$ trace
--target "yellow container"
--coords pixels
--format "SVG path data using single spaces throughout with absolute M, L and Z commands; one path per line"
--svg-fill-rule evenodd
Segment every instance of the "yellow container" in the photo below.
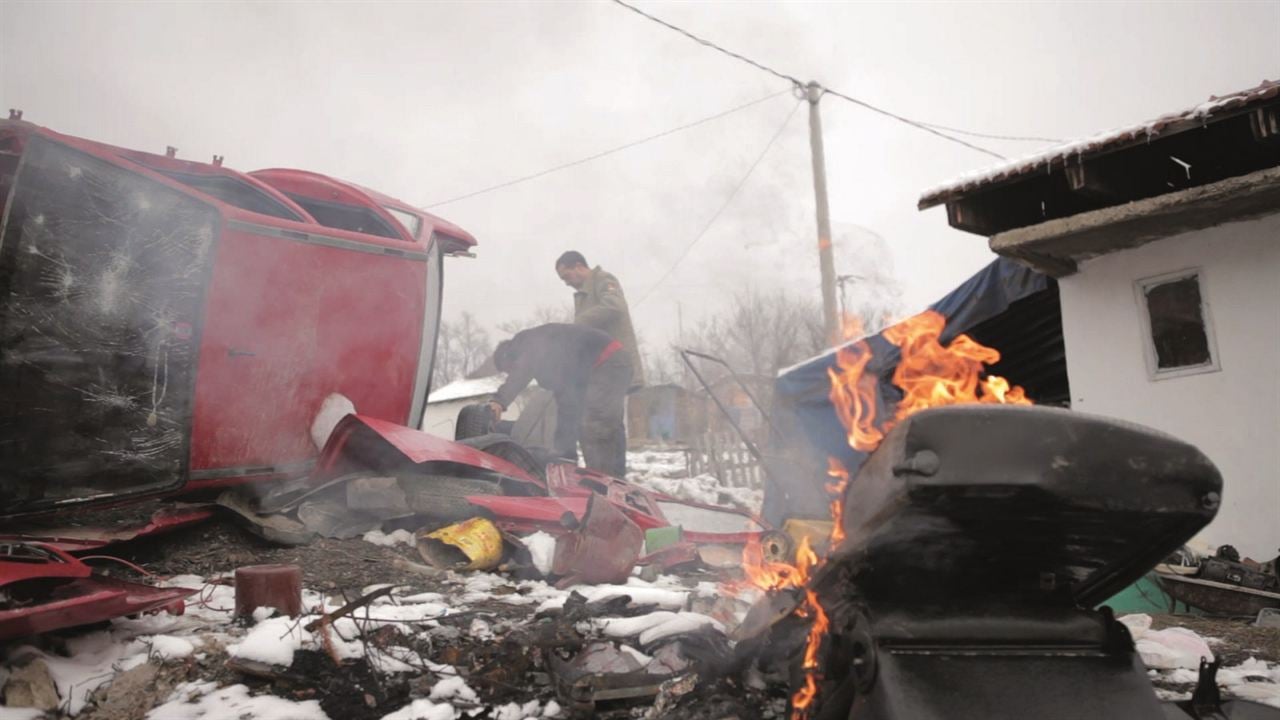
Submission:
M 417 548 L 423 559 L 433 566 L 450 570 L 487 570 L 497 567 L 502 557 L 502 536 L 496 526 L 487 518 L 477 517 L 417 537 Z
M 820 556 L 826 553 L 834 523 L 828 520 L 815 520 L 791 518 L 784 521 L 783 532 L 791 537 L 796 548 L 800 547 L 802 540 L 807 537 L 809 544 Z

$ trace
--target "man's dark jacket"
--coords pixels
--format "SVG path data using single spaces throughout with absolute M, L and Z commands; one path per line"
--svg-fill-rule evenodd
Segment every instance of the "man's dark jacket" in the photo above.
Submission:
M 559 396 L 563 393 L 580 394 L 584 389 L 594 364 L 604 350 L 614 339 L 603 331 L 582 325 L 550 323 L 519 332 L 510 340 L 513 359 L 507 378 L 495 394 L 495 399 L 506 408 L 532 380 L 537 380 L 539 386 Z

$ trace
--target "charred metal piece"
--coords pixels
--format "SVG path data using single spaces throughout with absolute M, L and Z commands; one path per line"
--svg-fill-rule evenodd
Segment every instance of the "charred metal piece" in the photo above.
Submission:
M 919 412 L 894 427 L 850 484 L 845 500 L 844 540 L 812 582 L 832 625 L 822 647 L 824 670 L 813 718 L 946 720 L 1010 717 L 1158 720 L 1167 716 L 1150 685 L 1127 630 L 1105 609 L 1092 609 L 1151 569 L 1214 518 L 1222 488 L 1221 474 L 1198 449 L 1167 435 L 1119 421 L 1044 407 L 952 406 Z

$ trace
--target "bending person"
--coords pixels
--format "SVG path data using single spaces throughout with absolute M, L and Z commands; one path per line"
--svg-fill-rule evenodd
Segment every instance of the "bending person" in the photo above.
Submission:
M 558 407 L 553 451 L 559 456 L 577 462 L 577 445 L 581 442 L 585 467 L 619 478 L 625 478 L 626 464 L 625 399 L 632 375 L 631 361 L 621 344 L 602 331 L 581 325 L 550 323 L 522 331 L 497 346 L 494 353 L 495 366 L 508 376 L 489 404 L 498 418 L 532 380 L 554 395 Z

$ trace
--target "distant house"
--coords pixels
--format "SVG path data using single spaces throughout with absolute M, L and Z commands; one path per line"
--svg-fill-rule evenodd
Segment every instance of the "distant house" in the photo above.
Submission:
M 731 376 L 722 377 L 710 383 L 711 395 L 704 390 L 701 394 L 706 414 L 706 430 L 713 433 L 736 433 L 735 423 L 745 432 L 754 438 L 761 438 L 766 424 L 765 414 L 771 410 L 774 378 L 766 375 L 740 374 L 737 379 Z M 722 411 L 719 405 L 725 406 Z
M 433 389 L 429 395 L 421 427 L 423 431 L 445 438 L 453 438 L 458 412 L 466 405 L 487 402 L 505 379 L 503 375 L 494 375 L 487 377 L 457 380 L 437 389 Z
M 468 405 L 488 402 L 505 379 L 505 373 L 485 377 L 457 380 L 431 392 L 424 413 L 421 429 L 436 436 L 453 439 L 458 412 Z M 554 405 L 549 392 L 532 385 L 519 394 L 503 417 L 507 420 L 522 419 L 510 433 L 523 443 L 530 446 L 549 447 L 554 428 Z
M 951 226 L 988 237 L 992 251 L 1057 278 L 1070 407 L 1150 425 L 1198 445 L 1222 471 L 1226 485 L 1220 514 L 1202 535 L 1210 544 L 1232 543 L 1245 555 L 1267 560 L 1280 550 L 1280 83 L 1271 82 L 1136 126 L 1107 132 L 961 179 L 923 194 L 920 208 L 945 204 Z
M 678 385 L 668 384 L 646 385 L 630 394 L 627 399 L 627 425 L 628 441 L 631 446 L 658 443 L 689 443 L 696 436 L 705 430 L 706 414 L 695 394 Z

